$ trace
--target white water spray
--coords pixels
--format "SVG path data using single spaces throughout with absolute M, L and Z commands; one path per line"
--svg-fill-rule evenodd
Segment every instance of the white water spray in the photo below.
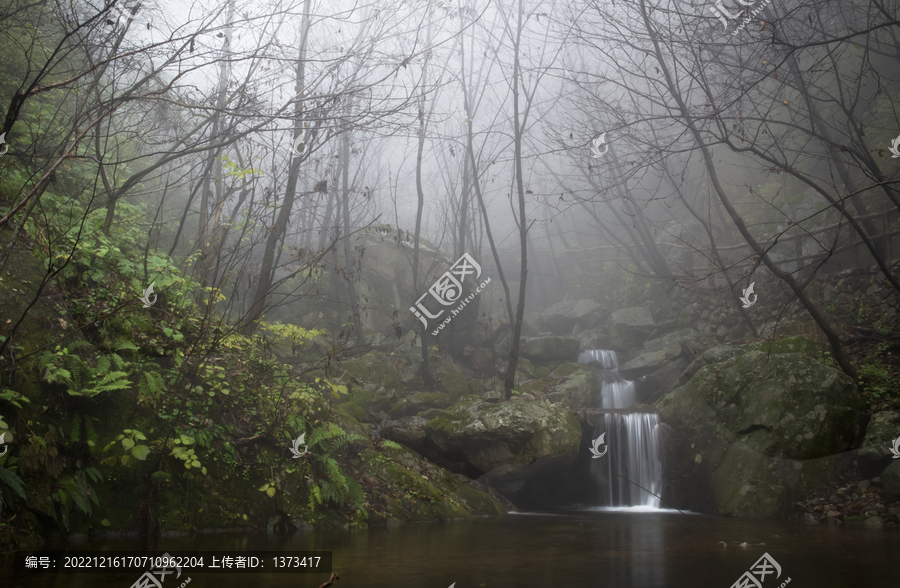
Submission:
M 662 467 L 660 459 L 658 414 L 651 412 L 638 412 L 626 414 L 618 412 L 604 413 L 604 424 L 595 426 L 594 438 L 607 432 L 606 441 L 609 446 L 608 459 L 592 460 L 591 467 L 592 476 L 599 486 L 601 504 L 605 506 L 641 506 L 659 508 L 659 495 L 662 488 Z M 599 362 L 607 371 L 601 379 L 601 409 L 624 409 L 633 406 L 636 400 L 635 382 L 625 380 L 618 372 L 618 360 L 615 352 L 610 350 L 589 350 L 581 353 L 578 363 Z

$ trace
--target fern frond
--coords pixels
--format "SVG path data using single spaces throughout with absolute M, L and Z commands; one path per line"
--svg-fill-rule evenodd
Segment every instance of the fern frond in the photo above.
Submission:
M 14 471 L 0 467 L 0 483 L 2 483 L 18 494 L 23 500 L 27 500 L 25 490 L 24 483 L 22 480 Z

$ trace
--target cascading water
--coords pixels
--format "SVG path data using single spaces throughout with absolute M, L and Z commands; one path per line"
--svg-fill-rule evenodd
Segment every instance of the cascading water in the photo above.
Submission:
M 640 506 L 659 508 L 659 496 L 662 485 L 662 465 L 660 461 L 658 415 L 652 412 L 625 412 L 620 410 L 632 407 L 636 400 L 635 382 L 625 380 L 618 372 L 618 360 L 615 352 L 610 350 L 588 350 L 579 354 L 579 363 L 599 362 L 605 370 L 600 376 L 601 384 L 600 409 L 604 410 L 604 422 L 594 426 L 594 439 L 606 432 L 605 440 L 609 449 L 606 457 L 591 461 L 591 472 L 600 489 L 601 503 L 605 506 Z

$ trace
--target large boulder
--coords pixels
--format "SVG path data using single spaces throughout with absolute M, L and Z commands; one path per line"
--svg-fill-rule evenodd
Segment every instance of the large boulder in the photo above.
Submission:
M 467 396 L 426 424 L 425 429 L 428 440 L 435 445 L 447 461 L 465 463 L 468 477 L 476 477 L 487 474 L 491 484 L 502 491 L 516 491 L 529 479 L 570 466 L 577 456 L 581 437 L 581 427 L 578 421 L 568 410 L 539 401 L 522 400 L 517 402 L 488 403 L 473 396 Z
M 614 311 L 610 316 L 608 322 L 608 332 L 612 347 L 621 351 L 629 350 L 641 345 L 655 328 L 655 323 L 649 311 L 643 307 L 632 307 Z
M 552 305 L 541 313 L 541 321 L 544 329 L 557 335 L 570 335 L 578 326 L 579 331 L 594 325 L 602 320 L 607 313 L 600 304 L 589 300 L 574 300 L 560 302 Z
M 673 345 L 686 345 L 690 351 L 696 354 L 702 351 L 703 344 L 699 333 L 692 328 L 687 328 L 669 333 L 660 337 L 649 340 L 643 346 L 641 350 L 643 353 L 658 351 Z
M 390 415 L 395 418 L 414 415 L 427 410 L 436 408 L 443 409 L 453 404 L 455 400 L 450 394 L 439 392 L 415 392 L 400 400 L 394 404 L 390 411 Z
M 682 355 L 682 348 L 681 344 L 675 343 L 657 350 L 644 352 L 628 362 L 621 366 L 619 370 L 624 378 L 634 380 L 657 370 Z
M 557 360 L 562 359 L 573 360 L 577 358 L 580 348 L 580 340 L 575 338 L 554 336 L 546 336 L 542 337 L 530 337 L 521 339 L 521 351 L 524 356 L 540 361 Z
M 412 449 L 421 455 L 425 455 L 426 439 L 425 430 L 424 428 L 428 421 L 423 418 L 414 416 L 412 417 L 405 417 L 391 423 L 381 430 L 381 436 L 386 439 L 400 443 Z
M 881 474 L 884 499 L 888 501 L 895 501 L 900 500 L 900 460 L 893 460 Z
M 872 415 L 867 426 L 865 436 L 858 454 L 863 466 L 867 470 L 877 469 L 886 465 L 893 457 L 892 448 L 894 440 L 900 437 L 900 413 L 891 411 L 882 411 Z
M 847 467 L 853 456 L 851 450 L 862 435 L 866 407 L 850 377 L 805 355 L 788 353 L 774 355 L 737 348 L 738 354 L 723 361 L 706 365 L 697 371 L 688 383 L 674 390 L 657 403 L 661 421 L 670 427 L 667 444 L 671 498 L 680 506 L 735 516 L 772 516 L 786 513 L 791 504 Z
M 565 363 L 551 373 L 551 378 L 566 378 L 543 392 L 543 397 L 553 403 L 559 403 L 563 406 L 572 410 L 594 406 L 594 400 L 600 390 L 597 374 L 594 370 L 578 364 Z

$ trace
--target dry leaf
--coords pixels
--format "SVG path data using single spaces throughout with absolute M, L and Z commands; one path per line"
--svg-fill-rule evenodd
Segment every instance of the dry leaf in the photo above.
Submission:
M 789 106 L 789 102 L 785 99 L 782 99 L 782 102 L 787 106 Z

